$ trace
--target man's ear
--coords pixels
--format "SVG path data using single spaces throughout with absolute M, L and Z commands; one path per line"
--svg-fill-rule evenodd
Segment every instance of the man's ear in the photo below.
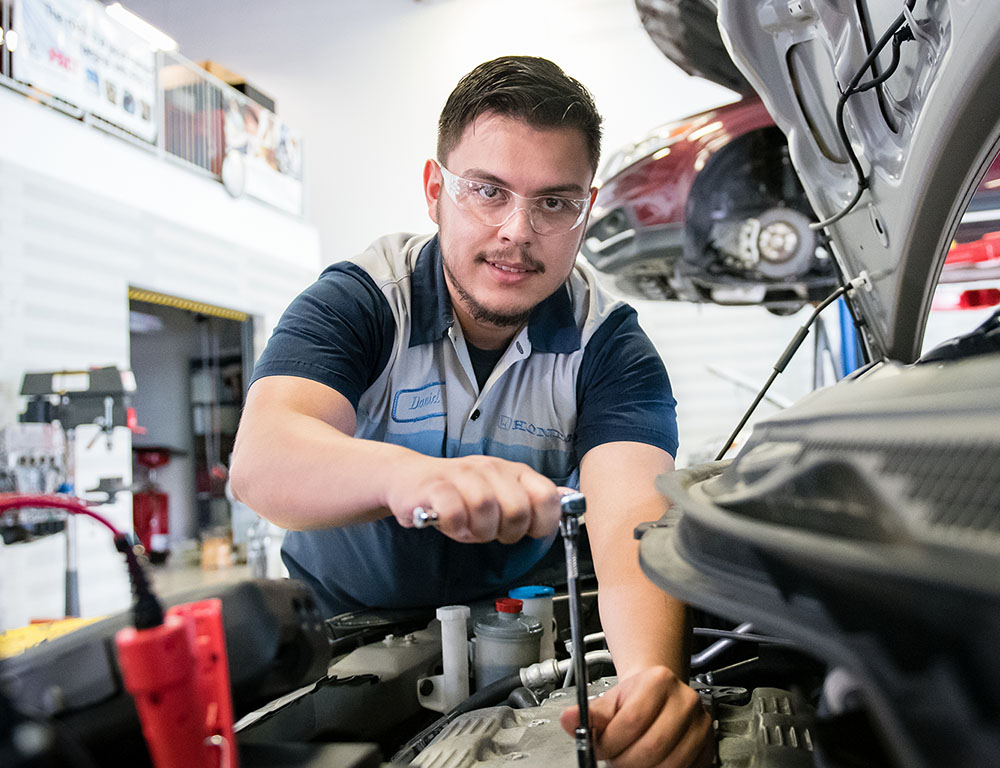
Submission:
M 434 159 L 428 159 L 425 164 L 423 175 L 423 182 L 426 202 L 428 207 L 428 212 L 429 216 L 434 223 L 438 225 L 437 214 L 437 209 L 438 201 L 442 192 L 442 177 L 440 169 Z

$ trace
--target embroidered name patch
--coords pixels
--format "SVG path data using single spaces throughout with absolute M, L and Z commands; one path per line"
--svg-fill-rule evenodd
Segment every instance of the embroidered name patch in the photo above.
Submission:
M 413 389 L 404 389 L 397 391 L 393 399 L 391 415 L 392 420 L 396 422 L 412 422 L 445 416 L 444 391 L 443 382 L 436 382 Z

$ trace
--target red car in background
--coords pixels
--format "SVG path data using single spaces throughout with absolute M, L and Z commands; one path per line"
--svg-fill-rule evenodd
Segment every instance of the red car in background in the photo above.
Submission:
M 581 251 L 601 271 L 614 275 L 619 289 L 633 296 L 726 304 L 763 304 L 776 313 L 794 312 L 807 301 L 821 299 L 837 285 L 833 263 L 819 236 L 808 226 L 815 218 L 790 161 L 785 139 L 758 98 L 747 98 L 659 127 L 635 143 L 611 155 L 598 176 L 600 188 Z
M 824 234 L 809 228 L 816 218 L 790 160 L 786 138 L 722 47 L 712 7 L 675 0 L 636 0 L 646 31 L 665 55 L 689 74 L 705 77 L 743 95 L 738 101 L 658 127 L 610 156 L 598 174 L 599 192 L 582 245 L 582 253 L 597 269 L 614 277 L 617 287 L 629 296 L 727 304 L 761 304 L 776 314 L 794 313 L 806 302 L 824 299 L 839 283 Z M 1000 278 L 1000 243 L 989 234 L 1000 230 L 1000 163 L 997 159 L 974 195 L 940 279 L 949 283 Z
M 972 198 L 958 228 L 939 280 L 940 283 L 955 283 L 987 280 L 1000 281 L 1000 153 L 994 159 L 984 178 Z

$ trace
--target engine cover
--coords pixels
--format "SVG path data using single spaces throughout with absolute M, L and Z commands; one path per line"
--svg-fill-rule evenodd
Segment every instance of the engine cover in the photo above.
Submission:
M 573 739 L 562 730 L 559 721 L 562 711 L 576 702 L 576 688 L 555 690 L 540 706 L 522 709 L 500 706 L 475 711 L 457 718 L 411 762 L 412 767 L 427 768 L 446 766 L 507 766 L 512 760 L 524 768 L 576 768 L 577 756 Z M 701 689 L 703 700 L 712 708 L 715 724 L 719 767 L 724 768 L 809 768 L 813 765 L 812 708 L 792 693 L 774 688 L 756 688 L 745 704 L 724 703 L 735 696 L 746 698 L 746 690 L 706 687 Z M 590 684 L 588 691 L 592 697 L 604 694 L 616 683 L 615 678 L 602 678 Z

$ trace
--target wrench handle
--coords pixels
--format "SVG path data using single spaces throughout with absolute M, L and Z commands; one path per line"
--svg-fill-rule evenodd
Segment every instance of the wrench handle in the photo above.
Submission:
M 585 655 L 585 646 L 580 612 L 579 577 L 577 553 L 580 517 L 586 510 L 585 497 L 578 492 L 563 497 L 561 503 L 562 512 L 560 524 L 560 531 L 563 538 L 566 562 L 570 625 L 573 650 L 574 672 L 577 684 L 577 700 L 579 711 L 579 725 L 575 730 L 576 745 L 579 768 L 595 768 L 596 764 L 593 748 L 593 741 L 589 718 L 587 687 L 588 682 Z

